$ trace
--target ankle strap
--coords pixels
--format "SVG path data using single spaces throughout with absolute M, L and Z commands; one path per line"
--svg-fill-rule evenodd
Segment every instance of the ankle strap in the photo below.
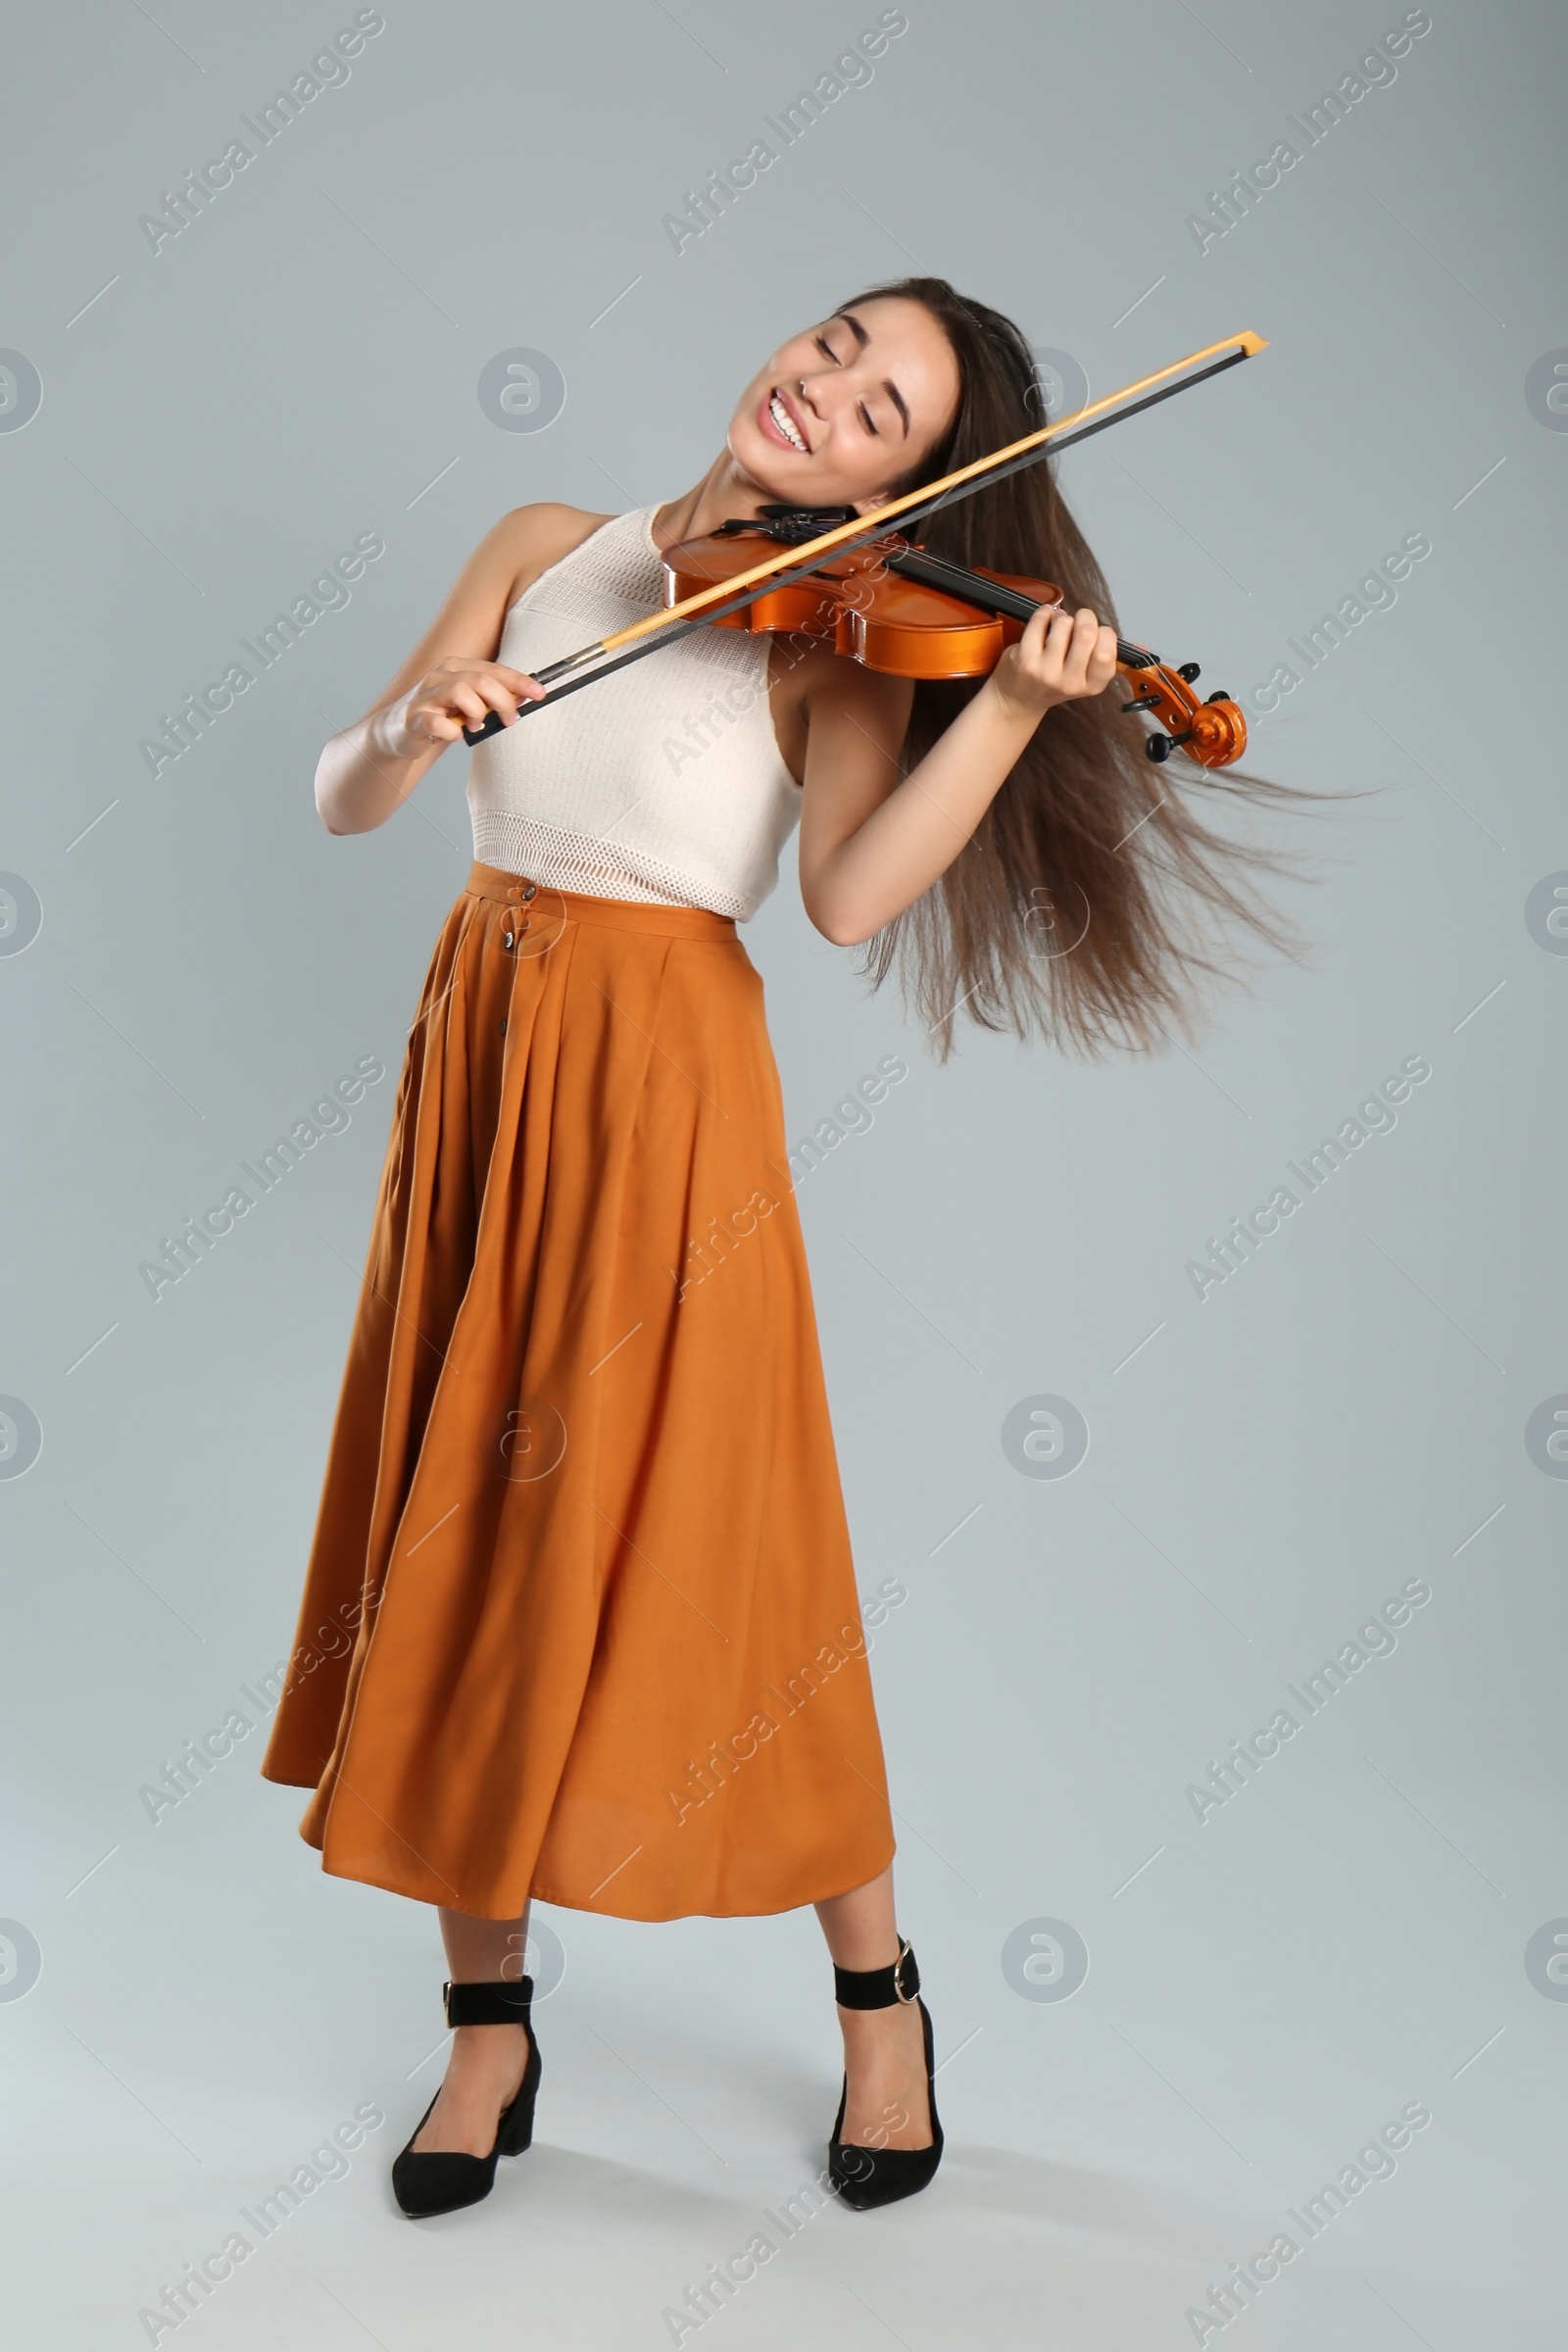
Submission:
M 835 1994 L 839 2006 L 858 2010 L 871 2010 L 913 2001 L 919 1992 L 920 1980 L 912 1948 L 901 1936 L 899 1961 L 880 1969 L 853 1972 L 835 1966 Z
M 446 2017 L 449 2027 L 511 2023 L 527 2026 L 534 1986 L 532 1979 L 526 1976 L 518 1979 L 458 1984 L 448 1982 L 443 1988 Z

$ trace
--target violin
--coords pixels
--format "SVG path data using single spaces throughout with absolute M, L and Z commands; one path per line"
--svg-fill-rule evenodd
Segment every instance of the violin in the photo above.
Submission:
M 837 654 L 874 671 L 912 680 L 962 679 L 987 676 L 1037 611 L 1061 609 L 1062 590 L 1053 583 L 937 558 L 897 532 L 831 557 L 808 575 L 766 588 L 737 610 L 721 612 L 713 625 L 829 644 Z M 1117 637 L 1117 668 L 1138 690 L 1122 710 L 1152 714 L 1157 723 L 1144 738 L 1147 757 L 1161 763 L 1179 747 L 1200 767 L 1232 764 L 1247 749 L 1245 712 L 1223 690 L 1202 699 L 1194 691 L 1199 662 L 1168 666 L 1149 650 Z M 766 505 L 756 521 L 730 520 L 715 533 L 669 547 L 662 558 L 665 608 L 680 605 L 751 572 L 770 542 L 801 546 L 858 518 L 853 508 L 808 511 Z
M 760 522 L 732 521 L 709 539 L 669 552 L 693 560 L 679 577 L 701 581 L 691 593 L 680 593 L 666 573 L 666 607 L 539 668 L 534 681 L 550 690 L 544 699 L 521 703 L 516 722 L 706 625 L 766 626 L 742 616 L 756 604 L 797 616 L 774 624 L 829 633 L 837 650 L 908 677 L 985 675 L 1041 605 L 1059 606 L 1061 591 L 1050 583 L 955 565 L 886 528 L 898 516 L 911 525 L 950 502 L 995 483 L 1232 368 L 1268 347 L 1253 331 L 1247 331 L 1200 349 L 915 491 L 888 500 L 871 518 L 845 508 L 825 530 L 819 513 L 769 509 Z M 1162 761 L 1178 747 L 1202 767 L 1226 765 L 1246 749 L 1246 723 L 1240 708 L 1225 694 L 1201 702 L 1192 691 L 1198 663 L 1167 667 L 1146 649 L 1118 640 L 1118 664 L 1139 682 L 1141 693 L 1123 710 L 1152 711 L 1164 724 L 1146 739 L 1150 758 Z M 774 554 L 730 567 L 727 551 L 711 574 L 692 550 L 718 546 L 745 533 L 782 543 Z M 508 723 L 493 709 L 479 727 L 462 729 L 465 742 L 474 747 Z M 919 612 L 903 598 L 918 590 L 925 619 L 924 659 L 938 662 L 935 669 L 904 666 L 918 658 Z M 832 573 L 828 587 L 792 606 L 785 601 L 800 583 Z M 904 632 L 899 662 L 881 662 L 856 650 L 858 642 L 889 653 Z M 867 624 L 857 619 L 868 599 L 877 609 Z M 882 542 L 880 554 L 854 567 L 873 542 Z M 949 600 L 945 612 L 929 602 L 931 595 Z M 817 614 L 826 598 L 832 624 Z M 973 666 L 941 667 L 949 659 Z

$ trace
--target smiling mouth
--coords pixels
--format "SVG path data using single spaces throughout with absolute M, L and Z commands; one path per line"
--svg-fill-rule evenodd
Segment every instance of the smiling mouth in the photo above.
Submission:
M 768 418 L 782 438 L 792 447 L 803 454 L 810 454 L 808 441 L 786 404 L 780 391 L 776 387 L 770 395 L 766 408 Z

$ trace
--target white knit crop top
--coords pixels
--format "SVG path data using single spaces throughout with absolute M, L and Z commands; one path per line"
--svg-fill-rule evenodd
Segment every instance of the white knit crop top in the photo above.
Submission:
M 710 626 L 550 707 L 546 705 L 473 749 L 467 789 L 476 859 L 559 889 L 623 900 L 696 906 L 745 920 L 776 886 L 780 852 L 799 816 L 800 793 L 777 749 L 768 697 L 767 638 Z M 496 660 L 527 673 L 662 607 L 662 561 L 652 534 L 653 508 L 612 518 L 538 578 L 508 612 Z

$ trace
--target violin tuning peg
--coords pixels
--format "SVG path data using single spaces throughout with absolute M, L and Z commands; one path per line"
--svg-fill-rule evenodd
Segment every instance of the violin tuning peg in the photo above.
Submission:
M 1211 704 L 1235 700 L 1226 690 L 1218 690 L 1207 696 L 1206 701 Z
M 1195 681 L 1200 674 L 1200 664 L 1196 662 L 1188 662 L 1177 665 L 1175 674 L 1188 683 Z
M 1147 757 L 1157 764 L 1168 760 L 1173 746 L 1171 737 L 1159 732 L 1153 732 L 1147 737 L 1145 748 Z

